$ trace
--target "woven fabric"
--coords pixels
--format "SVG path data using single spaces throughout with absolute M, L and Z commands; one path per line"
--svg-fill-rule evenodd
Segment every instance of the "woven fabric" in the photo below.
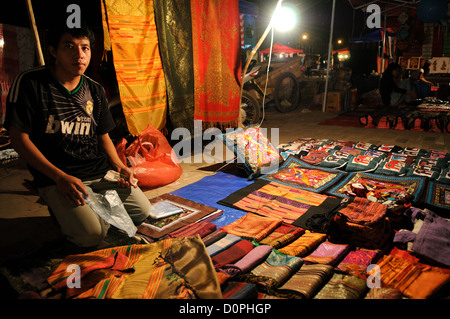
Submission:
M 278 227 L 265 238 L 259 242 L 262 245 L 269 245 L 277 249 L 286 245 L 290 243 L 299 237 L 304 234 L 305 230 L 299 227 L 294 226 L 289 224 L 283 221 L 279 227 Z
M 319 264 L 313 264 L 311 265 L 304 265 L 283 285 L 278 289 L 277 293 L 282 296 L 290 297 L 295 298 L 303 298 L 308 299 L 312 298 L 317 291 L 323 286 L 327 279 L 332 275 L 333 267 L 329 265 Z
M 331 169 L 315 167 L 305 163 L 293 157 L 289 157 L 282 165 L 277 172 L 260 177 L 260 179 L 280 183 L 289 186 L 314 192 L 321 192 L 328 188 L 346 174 L 345 172 Z
M 444 269 L 421 264 L 420 263 L 390 255 L 384 255 L 380 261 L 376 264 L 380 267 L 380 280 L 384 286 L 400 290 L 405 295 L 410 298 L 421 299 L 432 297 L 439 289 L 450 281 L 450 272 Z
M 270 233 L 280 225 L 282 221 L 278 219 L 275 219 L 257 215 L 255 214 L 249 213 L 232 223 L 223 227 L 222 226 L 222 230 L 234 235 L 246 238 L 250 238 L 259 241 L 266 237 Z
M 193 62 L 192 39 L 192 28 L 191 19 L 190 0 L 159 0 L 154 2 L 155 18 L 162 64 L 164 68 L 164 72 L 167 92 L 167 107 L 172 128 L 187 128 L 193 135 L 194 127 L 194 77 Z
M 332 277 L 326 284 L 314 297 L 314 299 L 359 299 L 363 296 L 367 289 L 367 284 L 365 280 L 359 277 L 343 274 L 334 273 Z
M 373 250 L 361 248 L 358 248 L 347 253 L 343 260 L 337 265 L 337 269 L 341 270 L 353 275 L 358 276 L 365 277 L 366 275 L 367 267 L 371 264 L 376 263 L 378 259 L 382 256 L 382 252 L 379 250 Z
M 194 101 L 195 105 L 194 118 L 202 121 L 204 127 L 237 127 L 240 104 L 240 73 L 241 65 L 239 51 L 240 44 L 239 19 L 239 0 L 191 0 L 191 6 L 194 78 Z
M 264 262 L 256 267 L 248 274 L 237 277 L 237 280 L 246 282 L 257 283 L 262 290 L 271 294 L 275 294 L 275 289 L 286 282 L 287 279 L 301 267 L 303 262 L 301 258 L 280 253 L 274 250 L 272 251 Z
M 436 209 L 440 211 L 447 211 L 447 215 L 450 208 L 450 185 L 445 183 L 440 182 L 430 181 L 428 185 L 427 191 L 425 199 L 425 202 L 433 207 L 433 210 Z
M 366 189 L 371 189 L 378 200 L 379 203 L 383 203 L 389 198 L 397 198 L 401 195 L 411 195 L 416 202 L 419 200 L 421 195 L 425 188 L 425 178 L 421 177 L 406 177 L 386 176 L 364 173 L 350 173 L 349 175 L 333 186 L 327 191 L 328 194 L 340 197 L 351 197 L 347 194 L 353 193 L 351 186 L 353 184 L 360 184 L 366 187 Z
M 316 263 L 330 265 L 334 266 L 341 261 L 341 260 L 349 250 L 350 246 L 346 244 L 336 244 L 326 241 L 321 243 L 318 247 L 307 256 L 303 257 L 304 263 Z
M 268 217 L 280 219 L 288 223 L 292 223 L 302 215 L 306 213 L 310 207 L 321 205 L 329 196 L 273 182 L 258 180 L 252 184 L 241 189 L 231 194 L 226 198 L 218 202 L 221 204 L 241 209 L 245 211 L 257 213 Z
M 250 241 L 246 240 L 241 240 L 219 253 L 211 257 L 213 264 L 217 270 L 225 265 L 234 263 L 243 257 L 251 251 L 254 247 Z
M 301 257 L 305 256 L 315 249 L 319 244 L 326 240 L 327 235 L 322 233 L 314 233 L 306 230 L 304 234 L 290 244 L 278 250 L 282 253 L 294 256 L 298 256 Z
M 158 130 L 164 128 L 166 121 L 166 91 L 164 74 L 158 46 L 158 40 L 154 16 L 153 0 L 130 0 L 126 1 L 112 0 L 106 0 L 102 2 L 102 11 L 105 47 L 106 50 L 112 50 L 114 58 L 114 65 L 119 88 L 120 97 L 129 132 L 135 137 L 150 124 Z
M 134 299 L 203 298 L 222 298 L 219 282 L 211 261 L 199 236 L 169 239 L 146 245 L 135 245 L 115 247 L 84 254 L 67 256 L 49 277 L 47 280 L 51 286 L 57 289 L 65 289 L 66 296 L 80 298 L 117 299 L 130 298 Z M 80 288 L 68 288 L 66 282 L 73 273 L 68 266 L 74 264 L 78 265 L 83 275 Z M 117 261 L 119 257 L 119 262 L 111 264 L 106 261 Z M 101 264 L 99 268 L 95 266 Z

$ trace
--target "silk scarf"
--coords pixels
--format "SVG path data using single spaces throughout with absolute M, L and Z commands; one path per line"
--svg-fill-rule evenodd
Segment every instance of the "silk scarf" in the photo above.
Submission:
M 190 0 L 154 0 L 155 19 L 157 28 L 159 46 L 166 84 L 167 96 L 167 105 L 170 122 L 173 129 L 180 128 L 187 128 L 193 135 L 194 125 L 194 81 L 192 39 L 192 28 L 191 19 Z
M 100 250 L 85 254 L 67 256 L 49 277 L 47 281 L 54 289 L 59 290 L 65 289 L 66 296 L 80 298 L 115 299 L 123 299 L 130 298 L 135 299 L 204 298 L 213 299 L 222 298 L 219 282 L 211 260 L 206 251 L 199 235 L 191 237 L 172 238 L 146 245 L 137 245 L 123 246 Z M 81 288 L 69 288 L 68 282 L 73 274 L 73 270 L 68 266 L 74 264 L 80 267 L 81 281 L 80 279 Z
M 114 0 L 102 0 L 102 15 L 104 35 L 104 44 L 105 50 L 112 50 L 114 59 L 114 65 L 119 88 L 120 97 L 129 132 L 134 136 L 138 135 L 150 124 L 158 130 L 165 128 L 166 118 L 166 90 L 164 74 L 158 44 L 158 40 L 154 16 L 153 0 L 130 0 L 126 1 Z
M 240 76 L 241 68 L 239 14 L 239 0 L 191 0 L 191 7 L 194 77 L 194 101 L 195 105 L 194 118 L 203 122 L 203 127 L 217 127 L 221 128 L 232 127 L 237 127 L 240 104 Z

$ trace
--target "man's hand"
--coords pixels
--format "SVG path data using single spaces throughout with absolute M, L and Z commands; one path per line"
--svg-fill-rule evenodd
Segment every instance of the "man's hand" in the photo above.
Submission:
M 137 187 L 137 183 L 134 177 L 133 173 L 131 169 L 127 167 L 125 167 L 123 168 L 117 169 L 121 176 L 125 176 L 124 177 L 119 179 L 118 182 L 118 184 L 122 187 L 128 188 L 132 187 L 130 186 Z
M 85 205 L 85 201 L 82 195 L 88 196 L 87 192 L 84 185 L 81 180 L 73 176 L 66 174 L 64 174 L 55 179 L 56 185 L 59 190 L 66 198 L 69 202 L 76 206 Z

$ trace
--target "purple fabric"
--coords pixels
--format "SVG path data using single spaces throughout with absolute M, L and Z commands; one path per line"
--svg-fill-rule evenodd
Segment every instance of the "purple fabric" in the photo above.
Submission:
M 425 210 L 426 215 L 422 226 L 416 237 L 412 247 L 412 250 L 421 255 L 442 264 L 446 266 L 450 266 L 450 221 L 439 216 L 433 212 L 428 210 Z
M 399 232 L 395 234 L 393 242 L 404 243 L 411 242 L 415 240 L 417 235 L 414 233 L 410 231 L 399 231 Z
M 265 260 L 272 250 L 272 246 L 268 245 L 260 245 L 253 249 L 241 259 L 232 265 L 228 265 L 224 266 L 221 270 L 226 273 L 232 277 L 238 274 L 245 273 L 261 263 Z

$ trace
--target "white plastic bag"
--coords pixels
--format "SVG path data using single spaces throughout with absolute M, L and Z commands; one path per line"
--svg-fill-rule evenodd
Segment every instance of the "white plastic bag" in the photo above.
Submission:
M 104 195 L 91 192 L 93 191 L 88 191 L 89 196 L 85 198 L 86 203 L 102 218 L 108 223 L 126 232 L 129 237 L 133 237 L 137 233 L 137 228 L 126 211 L 122 202 L 116 190 L 109 190 L 104 193 Z

